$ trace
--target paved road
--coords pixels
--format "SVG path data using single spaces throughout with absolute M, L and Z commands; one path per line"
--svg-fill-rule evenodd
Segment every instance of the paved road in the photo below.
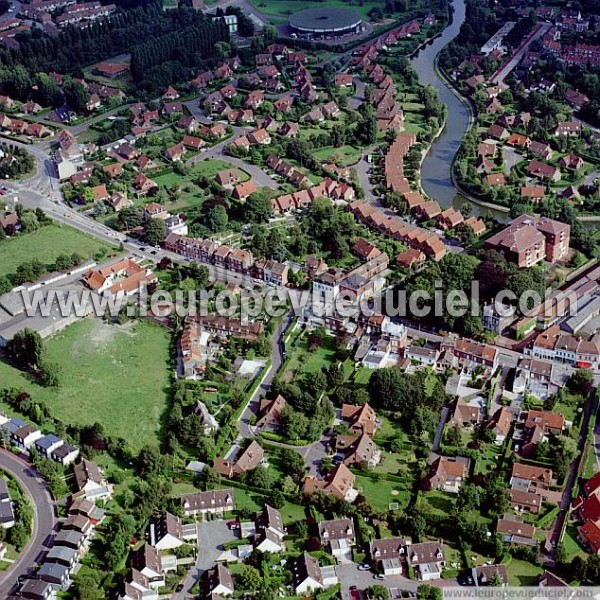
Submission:
M 26 547 L 15 562 L 5 571 L 0 574 L 0 597 L 4 598 L 8 596 L 20 575 L 28 575 L 33 570 L 40 558 L 49 537 L 52 533 L 56 524 L 56 507 L 49 493 L 45 483 L 36 475 L 27 462 L 6 450 L 0 449 L 0 468 L 10 472 L 19 482 L 21 486 L 29 496 L 34 510 L 34 532 Z
M 449 414 L 450 410 L 446 405 L 442 409 L 439 422 L 437 427 L 432 446 L 432 450 L 434 453 L 439 451 L 445 426 L 448 419 Z
M 492 83 L 497 84 L 502 83 L 504 80 L 520 62 L 531 43 L 535 40 L 543 36 L 550 28 L 552 24 L 545 22 L 538 25 L 526 40 L 523 41 L 513 54 L 513 56 L 492 76 L 491 81 Z
M 192 588 L 201 577 L 204 572 L 213 566 L 223 551 L 223 544 L 231 541 L 235 539 L 234 532 L 229 529 L 224 521 L 218 520 L 197 523 L 198 535 L 198 554 L 196 564 L 182 582 L 183 588 L 181 592 L 176 593 L 171 596 L 171 600 L 184 600 L 191 592 Z
M 272 338 L 271 345 L 271 364 L 268 370 L 264 375 L 260 384 L 250 399 L 245 409 L 240 416 L 238 420 L 240 437 L 245 438 L 254 436 L 250 423 L 251 419 L 256 412 L 257 405 L 260 399 L 267 391 L 270 387 L 275 376 L 279 371 L 284 361 L 283 350 L 283 339 L 293 320 L 293 314 L 290 312 L 285 315 Z
M 401 590 L 409 592 L 416 592 L 417 589 L 423 582 L 416 580 L 411 580 L 399 575 L 390 576 L 383 580 L 375 580 L 371 571 L 359 571 L 356 564 L 337 565 L 336 572 L 340 581 L 341 588 L 342 600 L 351 600 L 352 596 L 349 590 L 350 586 L 356 586 L 357 590 L 363 591 L 368 587 L 374 584 L 378 584 L 382 585 L 390 590 Z M 439 580 L 428 582 L 429 585 L 440 587 L 457 586 L 457 582 L 453 579 Z M 394 593 L 393 598 L 399 597 Z M 362 593 L 361 598 L 366 597 Z

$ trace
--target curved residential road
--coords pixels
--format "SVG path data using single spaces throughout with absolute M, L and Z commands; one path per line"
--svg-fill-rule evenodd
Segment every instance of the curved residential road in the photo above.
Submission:
M 49 537 L 53 533 L 56 523 L 56 508 L 45 483 L 35 472 L 29 463 L 6 450 L 0 449 L 0 468 L 10 472 L 17 480 L 31 501 L 34 513 L 34 529 L 33 534 L 25 548 L 20 554 L 17 560 L 5 571 L 0 574 L 0 597 L 5 598 L 9 596 L 16 583 L 19 576 L 30 574 L 43 554 Z

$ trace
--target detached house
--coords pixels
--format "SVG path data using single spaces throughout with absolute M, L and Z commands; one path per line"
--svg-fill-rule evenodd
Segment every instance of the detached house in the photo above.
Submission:
M 431 466 L 431 474 L 428 480 L 429 489 L 440 489 L 447 492 L 458 493 L 461 486 L 468 476 L 470 461 L 468 458 L 460 457 L 449 457 L 439 456 Z
M 529 175 L 543 180 L 554 181 L 559 181 L 561 177 L 560 169 L 552 165 L 535 160 L 534 160 L 529 163 L 526 170 Z
M 349 432 L 354 435 L 360 435 L 365 433 L 372 437 L 377 430 L 378 424 L 374 410 L 367 404 L 360 406 L 357 405 L 343 404 L 341 414 L 342 420 L 347 423 Z

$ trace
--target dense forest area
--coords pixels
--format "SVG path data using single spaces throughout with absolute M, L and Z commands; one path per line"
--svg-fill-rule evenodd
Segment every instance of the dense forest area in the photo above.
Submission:
M 83 67 L 119 54 L 132 52 L 136 57 L 134 67 L 139 75 L 141 68 L 146 70 L 144 76 L 151 79 L 156 69 L 166 60 L 172 62 L 166 67 L 170 69 L 197 66 L 204 59 L 213 56 L 215 42 L 229 40 L 228 29 L 222 21 L 213 22 L 199 12 L 186 8 L 164 12 L 161 2 L 154 0 L 142 6 L 117 12 L 108 19 L 95 22 L 88 28 L 66 27 L 57 37 L 47 37 L 37 30 L 19 36 L 20 47 L 16 49 L 0 49 L 0 81 L 3 85 L 4 92 L 22 100 L 28 95 L 36 74 L 54 71 L 81 76 Z M 174 44 L 173 39 L 176 35 L 180 41 Z M 142 49 L 136 51 L 138 44 Z

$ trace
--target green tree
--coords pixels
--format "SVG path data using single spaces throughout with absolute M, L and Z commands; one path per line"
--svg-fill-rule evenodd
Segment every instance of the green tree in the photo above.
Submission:
M 263 581 L 261 574 L 257 569 L 249 565 L 241 565 L 235 576 L 236 587 L 244 591 L 257 592 L 262 587 Z
M 163 242 L 166 236 L 166 230 L 164 221 L 161 219 L 151 219 L 146 223 L 145 230 L 145 239 L 148 244 L 156 246 Z
M 25 233 L 29 233 L 35 231 L 39 229 L 40 225 L 39 221 L 36 215 L 33 212 L 27 211 L 22 214 L 20 218 L 21 226 L 21 230 Z
M 21 368 L 38 368 L 43 361 L 45 352 L 43 341 L 39 333 L 30 329 L 26 328 L 15 334 L 12 340 L 10 340 L 7 346 L 7 352 Z
M 100 578 L 97 572 L 89 570 L 85 572 L 76 574 L 73 579 L 73 586 L 72 590 L 76 600 L 98 600 L 103 594 L 100 584 Z
M 224 206 L 220 205 L 216 205 L 209 210 L 206 216 L 206 225 L 210 230 L 215 232 L 222 231 L 227 227 L 228 219 L 228 215 L 226 210 Z
M 442 600 L 442 593 L 440 588 L 435 587 L 425 584 L 420 584 L 417 589 L 417 600 Z
M 389 600 L 389 590 L 384 586 L 380 584 L 373 584 L 365 589 L 365 593 L 368 600 Z
M 261 191 L 257 191 L 250 194 L 243 206 L 243 214 L 246 221 L 250 223 L 267 223 L 272 213 L 271 202 L 267 194 Z

